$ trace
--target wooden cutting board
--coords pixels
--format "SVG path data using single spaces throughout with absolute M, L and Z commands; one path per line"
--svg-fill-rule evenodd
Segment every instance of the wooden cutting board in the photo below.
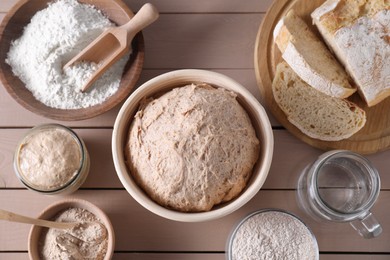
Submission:
M 319 34 L 316 28 L 312 24 L 310 14 L 325 1 L 323 0 L 276 0 L 270 8 L 264 18 L 257 35 L 255 47 L 255 69 L 257 81 L 263 100 L 268 109 L 285 128 L 298 138 L 312 146 L 325 150 L 340 149 L 345 149 L 354 151 L 363 154 L 369 154 L 388 149 L 390 146 L 390 97 L 373 107 L 368 108 L 363 100 L 356 93 L 348 99 L 356 103 L 366 111 L 367 117 L 366 125 L 357 133 L 348 139 L 340 141 L 323 141 L 311 138 L 304 134 L 297 128 L 288 121 L 285 115 L 275 102 L 272 92 L 272 81 L 274 77 L 276 65 L 282 60 L 281 54 L 273 40 L 273 30 L 278 21 L 291 9 L 292 9 L 305 20 L 315 33 Z

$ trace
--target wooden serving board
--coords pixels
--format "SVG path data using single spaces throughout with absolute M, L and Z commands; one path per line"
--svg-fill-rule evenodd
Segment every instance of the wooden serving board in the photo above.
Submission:
M 312 24 L 310 15 L 314 10 L 324 2 L 324 0 L 275 0 L 263 20 L 257 35 L 255 47 L 255 69 L 257 81 L 263 100 L 268 109 L 285 128 L 298 138 L 312 146 L 325 150 L 340 149 L 345 149 L 354 151 L 363 154 L 369 154 L 388 149 L 390 145 L 390 97 L 373 107 L 368 108 L 364 101 L 356 93 L 348 99 L 356 103 L 366 111 L 367 119 L 366 125 L 359 132 L 347 139 L 340 141 L 323 141 L 311 138 L 304 134 L 297 128 L 288 121 L 285 115 L 275 102 L 272 91 L 272 83 L 275 73 L 275 67 L 282 60 L 280 51 L 273 41 L 273 30 L 277 23 L 290 9 L 294 9 L 297 14 L 302 17 L 318 36 L 320 34 Z

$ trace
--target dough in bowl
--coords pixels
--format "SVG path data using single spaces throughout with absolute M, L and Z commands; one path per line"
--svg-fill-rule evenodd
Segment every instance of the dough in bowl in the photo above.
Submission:
M 234 199 L 244 189 L 259 155 L 260 146 L 250 119 L 243 107 L 236 101 L 236 94 L 223 88 L 215 88 L 206 84 L 193 84 L 176 88 L 155 99 L 146 99 L 141 105 L 130 126 L 127 143 L 125 149 L 126 162 L 131 174 L 138 184 L 154 201 L 165 207 L 184 212 L 192 212 L 209 211 L 215 205 Z

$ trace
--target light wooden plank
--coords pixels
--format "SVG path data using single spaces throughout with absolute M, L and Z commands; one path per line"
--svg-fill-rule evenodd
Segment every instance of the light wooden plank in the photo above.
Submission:
M 253 58 L 255 38 L 263 16 L 262 14 L 167 14 L 161 16 L 157 22 L 145 29 L 146 54 L 145 67 L 161 69 L 166 68 L 254 68 L 254 63 Z
M 223 260 L 227 258 L 224 253 L 165 253 L 114 253 L 113 259 L 118 260 L 180 260 L 184 259 L 189 260 Z M 369 256 L 365 255 L 349 254 L 342 254 L 344 255 L 336 254 L 320 254 L 320 259 L 323 260 L 388 260 L 390 255 L 373 255 Z M 0 259 L 15 260 L 24 260 L 28 258 L 28 253 L 0 253 Z
M 24 260 L 29 259 L 28 257 L 28 253 L 26 252 L 18 252 L 12 253 L 6 252 L 0 252 L 0 259 L 15 260 Z
M 153 4 L 158 8 L 159 12 L 173 12 L 178 13 L 187 12 L 230 12 L 250 12 L 248 13 L 257 12 L 264 12 L 268 9 L 272 2 L 272 0 L 248 0 L 244 1 L 228 0 L 215 0 L 211 1 L 207 0 L 190 1 L 170 0 L 161 1 L 155 0 L 148 1 Z M 136 12 L 145 2 L 141 0 L 124 0 L 124 1 L 130 9 Z M 7 12 L 18 0 L 0 0 L 0 12 Z
M 273 0 L 248 0 L 244 1 L 228 0 L 215 0 L 211 1 L 207 0 L 190 1 L 170 0 L 161 2 L 157 0 L 151 0 L 150 2 L 156 6 L 160 12 L 164 12 L 183 13 L 181 12 L 190 13 L 194 12 L 199 13 L 234 13 L 238 12 L 243 13 L 266 12 L 270 6 Z M 125 0 L 125 1 L 129 7 L 136 11 L 145 3 L 141 0 Z
M 10 10 L 12 6 L 16 4 L 17 2 L 17 0 L 2 0 L 0 3 L 0 12 L 6 12 Z
M 294 137 L 285 130 L 274 130 L 275 146 L 273 162 L 263 189 L 296 189 L 299 176 L 306 166 L 312 163 L 323 151 L 311 147 Z M 82 188 L 122 188 L 113 165 L 111 154 L 111 129 L 74 129 L 85 142 L 91 158 L 91 167 L 90 174 Z M 15 188 L 23 187 L 14 173 L 13 166 L 13 156 L 17 143 L 28 129 L 0 129 L 0 187 Z M 387 161 L 390 155 L 390 150 L 372 155 L 368 155 L 367 157 L 379 171 L 381 177 L 382 189 L 390 189 L 390 176 L 388 173 L 388 165 Z
M 378 238 L 366 240 L 360 237 L 350 225 L 338 223 L 321 223 L 313 221 L 302 212 L 297 205 L 295 191 L 261 191 L 248 203 L 236 212 L 217 220 L 199 223 L 185 223 L 167 220 L 149 212 L 133 200 L 126 191 L 116 190 L 90 190 L 86 191 L 78 191 L 73 197 L 85 199 L 97 205 L 107 213 L 113 224 L 116 235 L 116 251 L 133 251 L 140 252 L 153 251 L 158 252 L 162 251 L 171 252 L 223 252 L 229 235 L 238 221 L 251 212 L 265 208 L 279 208 L 288 210 L 299 216 L 313 231 L 318 240 L 320 252 L 369 252 L 390 253 L 390 222 L 387 211 L 390 200 L 390 191 L 383 191 L 372 211 L 381 223 L 384 231 Z M 0 204 L 2 209 L 10 209 L 18 213 L 35 216 L 48 205 L 61 199 L 57 197 L 44 196 L 23 190 L 0 190 Z M 27 238 L 30 226 L 23 224 L 1 222 L 0 251 L 22 251 L 27 249 Z

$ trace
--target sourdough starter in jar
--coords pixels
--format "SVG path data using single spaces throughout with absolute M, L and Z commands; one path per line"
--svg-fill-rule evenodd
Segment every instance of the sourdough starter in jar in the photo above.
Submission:
M 50 124 L 52 125 L 43 125 L 36 127 L 29 131 L 19 145 L 15 155 L 15 168 L 19 178 L 28 188 L 38 191 L 46 192 L 63 191 L 69 187 L 75 185 L 74 180 L 84 181 L 88 170 L 88 161 L 86 157 L 86 151 L 83 143 L 72 130 L 60 125 Z

